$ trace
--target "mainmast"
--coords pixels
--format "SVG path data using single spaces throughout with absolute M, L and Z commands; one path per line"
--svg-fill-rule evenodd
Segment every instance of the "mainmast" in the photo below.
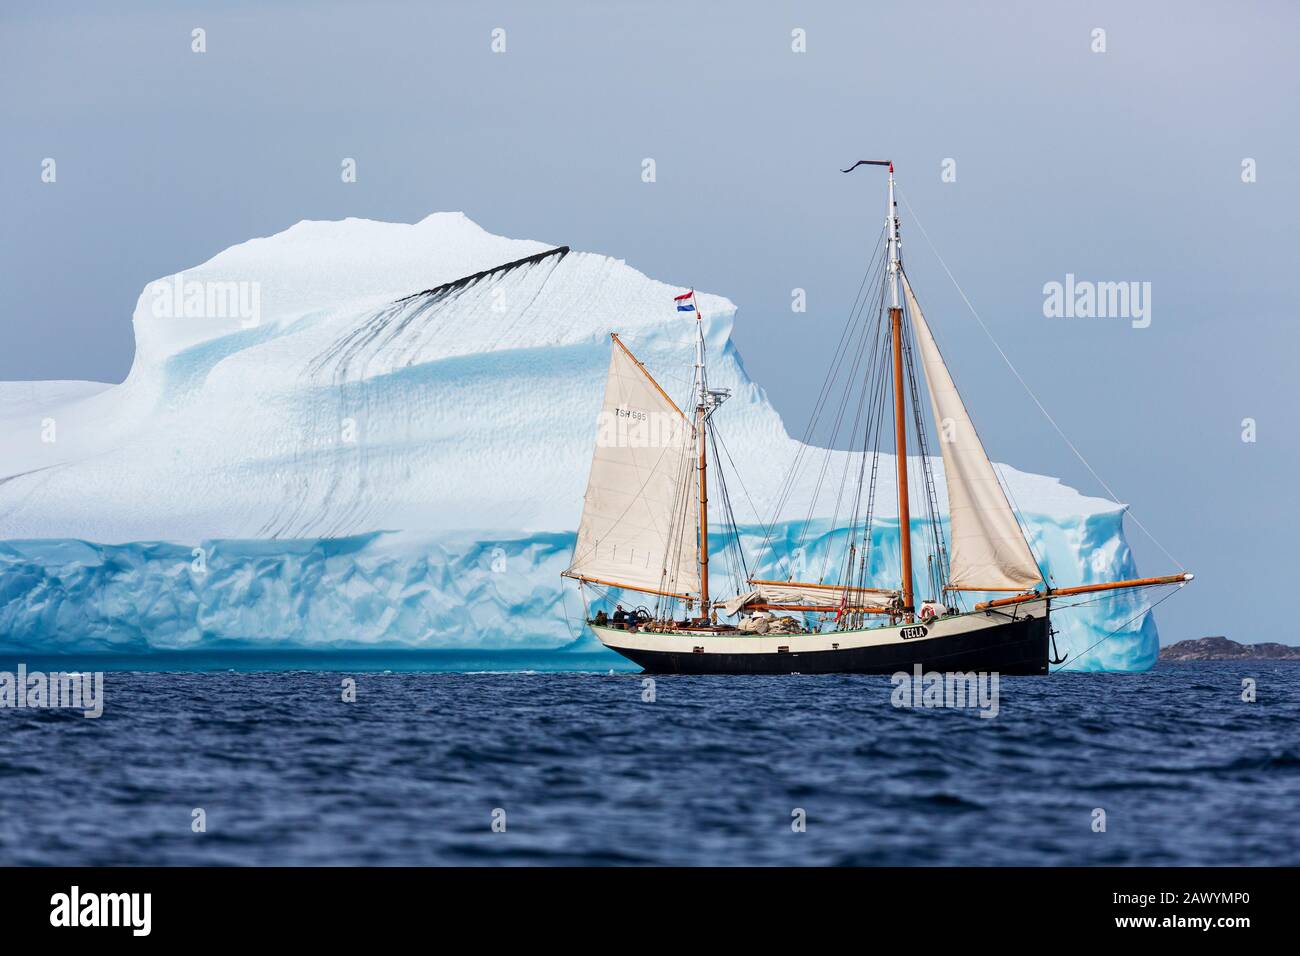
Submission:
M 901 588 L 904 616 L 907 621 L 911 621 L 914 610 L 907 457 L 906 418 L 902 332 L 902 310 L 900 304 L 899 286 L 901 273 L 899 225 L 894 195 L 895 189 L 894 168 L 891 160 L 860 160 L 841 172 L 848 173 L 863 165 L 888 167 L 888 210 L 886 224 L 888 240 L 888 279 L 890 287 L 891 305 L 889 310 L 893 356 L 893 382 L 894 386 L 896 459 L 902 581 Z
M 910 522 L 903 354 L 902 345 L 902 313 L 899 297 L 900 244 L 899 223 L 894 195 L 895 184 L 893 164 L 889 162 L 887 231 L 888 237 L 888 272 L 891 300 L 891 306 L 889 311 L 893 351 L 897 487 L 902 579 L 901 586 L 904 615 L 909 622 L 914 609 Z

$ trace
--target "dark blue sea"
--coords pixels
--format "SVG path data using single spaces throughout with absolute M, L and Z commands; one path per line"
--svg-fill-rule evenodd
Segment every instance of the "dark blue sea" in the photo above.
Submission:
M 975 709 L 896 709 L 889 677 L 657 677 L 651 703 L 642 677 L 610 654 L 261 655 L 212 653 L 199 657 L 24 660 L 32 669 L 108 669 L 102 718 L 55 710 L 0 710 L 0 864 L 719 864 L 723 865 L 1300 864 L 1300 664 L 1165 664 L 1144 675 L 1059 674 L 1046 678 L 1002 678 L 998 716 L 983 720 Z M 1242 702 L 1242 677 L 1257 681 L 1257 701 Z M 345 677 L 356 679 L 357 701 L 341 700 Z M 207 832 L 192 832 L 193 810 L 204 810 Z M 1106 831 L 1094 832 L 1095 809 L 1105 810 Z M 495 811 L 504 811 L 504 832 L 492 831 Z M 804 833 L 791 828 L 800 809 L 807 819 Z

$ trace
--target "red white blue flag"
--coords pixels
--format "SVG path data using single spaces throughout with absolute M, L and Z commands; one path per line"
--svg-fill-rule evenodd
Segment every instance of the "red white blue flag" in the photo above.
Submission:
M 693 302 L 693 289 L 684 294 L 674 297 L 674 300 L 677 304 L 677 312 L 692 312 L 696 311 Z

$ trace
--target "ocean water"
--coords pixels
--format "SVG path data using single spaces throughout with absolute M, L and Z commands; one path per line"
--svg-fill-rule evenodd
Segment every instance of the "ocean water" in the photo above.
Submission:
M 1172 664 L 1138 675 L 1076 674 L 1001 679 L 998 716 L 983 720 L 975 709 L 896 709 L 889 677 L 656 677 L 650 703 L 643 677 L 611 654 L 258 655 L 211 653 L 199 659 L 123 661 L 105 676 L 105 713 L 97 721 L 69 711 L 0 709 L 0 864 L 893 864 L 1300 864 L 1295 808 L 1300 804 L 1300 666 L 1283 663 Z M 106 668 L 106 660 L 24 660 L 30 669 Z M 1241 701 L 1243 677 L 1256 680 L 1256 702 Z M 357 701 L 341 700 L 345 677 L 356 679 Z M 206 814 L 206 833 L 191 830 L 196 807 Z M 1105 810 L 1106 832 L 1093 832 L 1096 808 Z M 791 829 L 796 809 L 807 816 L 804 833 Z M 505 832 L 493 832 L 494 811 L 504 811 Z

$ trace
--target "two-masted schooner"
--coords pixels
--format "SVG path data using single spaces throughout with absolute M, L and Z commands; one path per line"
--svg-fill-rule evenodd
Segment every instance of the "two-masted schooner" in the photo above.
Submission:
M 732 566 L 742 569 L 730 595 L 719 599 L 710 589 L 710 472 L 727 520 L 714 539 L 741 550 L 741 540 L 721 472 L 713 417 L 730 393 L 709 386 L 702 318 L 693 290 L 676 297 L 677 311 L 694 312 L 697 332 L 690 407 L 680 408 L 614 332 L 595 451 L 571 564 L 564 574 L 588 588 L 606 592 L 608 606 L 586 620 L 603 644 L 655 673 L 892 673 L 919 665 L 928 670 L 1043 674 L 1065 658 L 1052 655 L 1051 605 L 1073 595 L 1186 582 L 1191 573 L 1056 588 L 1045 575 L 969 416 L 903 268 L 893 163 L 861 160 L 844 173 L 863 165 L 888 167 L 888 211 L 879 251 L 878 296 L 863 297 L 858 337 L 844 340 L 833 364 L 862 389 L 854 420 L 862 435 L 859 478 L 845 524 L 839 567 L 815 580 L 751 578 L 743 553 Z M 900 578 L 881 584 L 873 567 L 874 492 L 881 448 L 891 440 L 896 474 Z M 948 501 L 947 530 L 938 512 L 917 380 L 922 379 L 937 430 Z M 913 554 L 917 536 L 928 550 L 922 576 L 928 597 L 919 602 Z M 928 512 L 915 526 L 911 511 L 915 496 Z M 967 609 L 967 593 L 986 597 Z

